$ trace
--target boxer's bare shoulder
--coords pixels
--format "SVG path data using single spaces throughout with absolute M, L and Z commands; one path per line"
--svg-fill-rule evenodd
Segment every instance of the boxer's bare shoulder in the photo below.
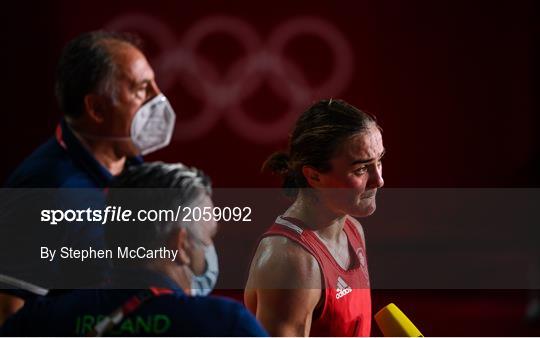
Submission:
M 320 268 L 315 258 L 299 244 L 283 236 L 270 236 L 261 240 L 252 262 L 248 287 L 263 288 L 321 288 L 321 273 Z
M 256 314 L 257 318 L 269 332 L 273 336 L 304 336 L 309 335 L 313 313 L 320 303 L 322 294 L 322 283 L 321 270 L 315 258 L 297 243 L 285 237 L 279 236 L 271 236 L 265 238 L 261 241 L 253 259 L 245 292 L 245 302 L 247 307 Z

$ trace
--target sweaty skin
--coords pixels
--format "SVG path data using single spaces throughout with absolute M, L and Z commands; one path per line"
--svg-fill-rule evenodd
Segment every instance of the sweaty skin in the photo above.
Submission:
M 246 306 L 253 312 L 261 323 L 268 331 L 271 336 L 309 336 L 312 318 L 315 309 L 321 306 L 322 285 L 321 272 L 318 264 L 315 258 L 297 244 L 284 237 L 269 237 L 262 240 L 255 255 L 251 268 L 250 275 L 246 288 L 245 299 Z

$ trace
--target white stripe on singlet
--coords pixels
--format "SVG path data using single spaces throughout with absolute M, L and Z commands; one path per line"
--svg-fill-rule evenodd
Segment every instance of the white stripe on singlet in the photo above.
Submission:
M 294 224 L 289 221 L 288 221 L 281 216 L 278 216 L 275 222 L 277 224 L 279 224 L 289 228 L 294 231 L 300 234 L 301 234 L 303 233 L 303 229 Z

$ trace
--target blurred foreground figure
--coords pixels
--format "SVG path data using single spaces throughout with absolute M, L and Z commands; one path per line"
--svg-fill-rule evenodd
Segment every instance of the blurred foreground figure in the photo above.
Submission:
M 250 313 L 240 303 L 215 297 L 190 296 L 194 266 L 201 247 L 210 245 L 217 231 L 216 221 L 159 221 L 114 221 L 105 225 L 106 247 L 114 252 L 111 280 L 106 289 L 73 291 L 55 296 L 51 295 L 28 301 L 23 308 L 10 318 L 0 330 L 1 336 L 82 336 L 86 335 L 129 336 L 265 336 L 265 332 Z M 128 168 L 114 182 L 109 193 L 108 205 L 133 210 L 175 210 L 178 205 L 190 207 L 213 207 L 209 179 L 199 171 L 179 164 L 150 163 Z M 145 250 L 167 252 L 172 254 L 149 258 L 122 258 L 116 255 L 118 248 L 136 249 L 141 247 Z
M 170 142 L 175 127 L 175 114 L 167 99 L 157 86 L 153 70 L 140 49 L 138 41 L 132 36 L 110 32 L 97 31 L 80 35 L 66 45 L 59 60 L 56 76 L 56 96 L 63 115 L 54 136 L 32 153 L 7 180 L 4 187 L 17 189 L 46 188 L 57 189 L 68 196 L 46 202 L 49 209 L 72 209 L 103 208 L 105 201 L 105 190 L 113 179 L 125 169 L 142 163 L 142 156 L 164 147 Z M 88 222 L 61 224 L 54 227 L 39 222 L 39 217 L 25 221 L 20 218 L 32 213 L 23 211 L 9 219 L 4 218 L 0 224 L 0 247 L 4 254 L 0 256 L 0 273 L 47 288 L 70 288 L 70 285 L 60 285 L 66 280 L 66 276 L 75 276 L 92 284 L 105 278 L 108 266 L 91 261 L 76 265 L 65 264 L 60 259 L 45 265 L 38 255 L 41 246 L 56 247 L 103 248 L 103 230 L 101 225 Z M 194 279 L 194 288 L 201 294 L 209 294 L 217 278 L 217 257 L 211 244 L 206 253 L 208 258 L 199 263 L 198 277 Z M 22 191 L 14 202 L 9 199 L 0 206 L 0 211 L 39 205 L 43 210 L 45 201 L 32 201 L 32 192 L 22 197 Z M 21 301 L 4 294 L 0 299 L 0 320 L 20 307 Z M 85 189 L 84 198 L 74 193 L 69 195 L 69 189 Z M 17 203 L 15 207 L 9 202 Z

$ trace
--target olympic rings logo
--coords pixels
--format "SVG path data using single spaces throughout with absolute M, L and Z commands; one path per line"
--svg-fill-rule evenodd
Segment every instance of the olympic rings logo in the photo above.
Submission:
M 208 133 L 218 122 L 223 114 L 229 127 L 238 134 L 254 142 L 265 143 L 281 140 L 286 137 L 299 114 L 312 102 L 322 97 L 336 96 L 348 86 L 353 72 L 353 53 L 349 43 L 340 31 L 328 22 L 316 17 L 296 17 L 277 26 L 264 42 L 251 26 L 240 19 L 228 16 L 208 16 L 195 23 L 178 39 L 170 29 L 157 19 L 143 14 L 129 14 L 114 19 L 106 25 L 106 29 L 135 32 L 154 40 L 160 50 L 159 54 L 151 60 L 164 93 L 179 81 L 188 93 L 202 102 L 202 110 L 191 120 L 181 120 L 181 127 L 174 137 L 179 140 L 195 139 Z M 314 87 L 310 86 L 300 68 L 284 56 L 284 49 L 291 40 L 302 35 L 312 35 L 322 40 L 329 48 L 332 54 L 333 70 L 324 82 Z M 205 57 L 196 52 L 202 40 L 214 33 L 226 34 L 238 41 L 245 51 L 244 55 L 235 61 L 225 72 L 221 72 Z M 263 123 L 255 120 L 242 108 L 241 103 L 258 89 L 265 81 L 276 94 L 288 103 L 288 110 L 276 121 Z

